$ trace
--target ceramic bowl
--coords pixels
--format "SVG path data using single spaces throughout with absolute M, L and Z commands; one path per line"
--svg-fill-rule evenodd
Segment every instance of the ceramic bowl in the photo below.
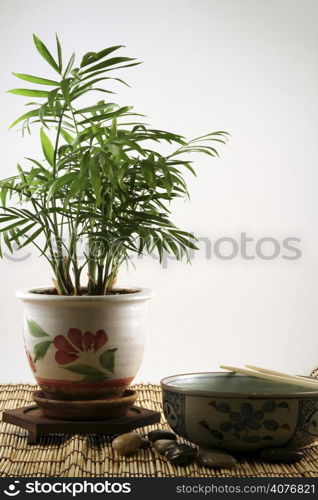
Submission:
M 222 372 L 208 372 L 202 373 L 177 375 L 164 378 L 161 382 L 163 394 L 163 405 L 165 417 L 173 431 L 188 440 L 201 446 L 241 451 L 251 451 L 271 447 L 287 447 L 297 449 L 304 447 L 318 439 L 318 391 L 297 386 L 268 381 L 245 375 Z

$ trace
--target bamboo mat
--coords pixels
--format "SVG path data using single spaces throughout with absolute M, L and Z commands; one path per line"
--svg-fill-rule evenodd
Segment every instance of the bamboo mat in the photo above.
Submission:
M 121 457 L 111 448 L 109 440 L 106 436 L 84 435 L 60 435 L 42 436 L 38 445 L 27 445 L 26 439 L 27 431 L 0 421 L 0 477 L 186 477 L 318 477 L 318 443 L 305 449 L 305 456 L 301 461 L 294 464 L 272 464 L 244 458 L 240 459 L 236 469 L 228 470 L 224 469 L 216 470 L 207 469 L 194 464 L 184 467 L 174 467 L 154 449 L 140 450 L 132 457 L 125 458 Z M 37 388 L 32 385 L 0 385 L 0 410 L 11 409 L 27 405 L 32 402 L 32 392 Z M 136 385 L 132 387 L 139 392 L 139 404 L 147 408 L 162 411 L 160 386 L 152 385 Z M 162 423 L 139 430 L 144 434 L 156 428 L 168 427 L 162 416 Z

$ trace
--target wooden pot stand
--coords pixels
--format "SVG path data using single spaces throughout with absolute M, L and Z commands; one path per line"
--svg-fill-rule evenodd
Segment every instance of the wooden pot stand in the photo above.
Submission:
M 30 406 L 11 410 L 3 411 L 3 421 L 28 430 L 27 444 L 38 444 L 41 435 L 46 435 L 55 433 L 62 434 L 92 434 L 115 435 L 129 432 L 137 428 L 159 423 L 161 417 L 160 412 L 151 410 L 136 406 L 132 406 L 124 416 L 112 419 L 90 421 L 53 419 L 43 416 L 42 412 L 38 406 Z

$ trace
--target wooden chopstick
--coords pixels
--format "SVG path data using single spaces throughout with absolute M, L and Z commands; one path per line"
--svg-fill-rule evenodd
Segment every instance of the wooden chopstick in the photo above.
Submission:
M 261 367 L 253 366 L 255 365 L 250 365 L 246 364 L 245 367 L 249 369 L 254 370 L 258 372 L 270 374 L 278 376 L 280 376 L 291 379 L 291 380 L 295 380 L 295 382 L 302 381 L 304 380 L 304 378 L 300 376 L 287 374 L 287 373 L 276 371 Z M 310 383 L 312 381 L 318 385 L 318 379 L 315 379 L 311 377 Z
M 306 387 L 318 390 L 317 383 L 307 379 L 296 381 L 288 377 L 279 376 L 271 374 L 265 373 L 261 373 L 256 371 L 248 370 L 243 368 L 228 366 L 220 365 L 220 368 L 234 372 L 244 374 L 263 379 L 269 380 L 275 382 L 280 382 L 291 385 L 296 385 L 302 387 Z

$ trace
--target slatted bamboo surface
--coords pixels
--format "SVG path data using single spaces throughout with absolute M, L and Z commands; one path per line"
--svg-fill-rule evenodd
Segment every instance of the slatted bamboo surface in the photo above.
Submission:
M 119 456 L 111 447 L 109 438 L 105 436 L 87 435 L 58 435 L 42 436 L 39 443 L 35 445 L 27 445 L 27 431 L 1 421 L 0 426 L 0 477 L 186 477 L 318 477 L 318 442 L 304 450 L 304 458 L 295 464 L 272 463 L 262 462 L 256 459 L 246 458 L 240 458 L 236 469 L 229 470 L 225 469 L 213 470 L 198 466 L 195 463 L 185 467 L 177 467 L 172 465 L 154 449 L 139 450 L 136 455 L 127 458 Z M 32 392 L 38 388 L 36 386 L 23 384 L 24 385 L 0 385 L 0 411 L 26 406 L 32 403 Z M 147 385 L 141 384 L 131 387 L 139 392 L 139 404 L 144 407 L 162 412 L 160 387 L 156 385 Z M 156 428 L 168 428 L 163 416 L 161 424 L 147 427 L 136 431 L 144 434 Z

